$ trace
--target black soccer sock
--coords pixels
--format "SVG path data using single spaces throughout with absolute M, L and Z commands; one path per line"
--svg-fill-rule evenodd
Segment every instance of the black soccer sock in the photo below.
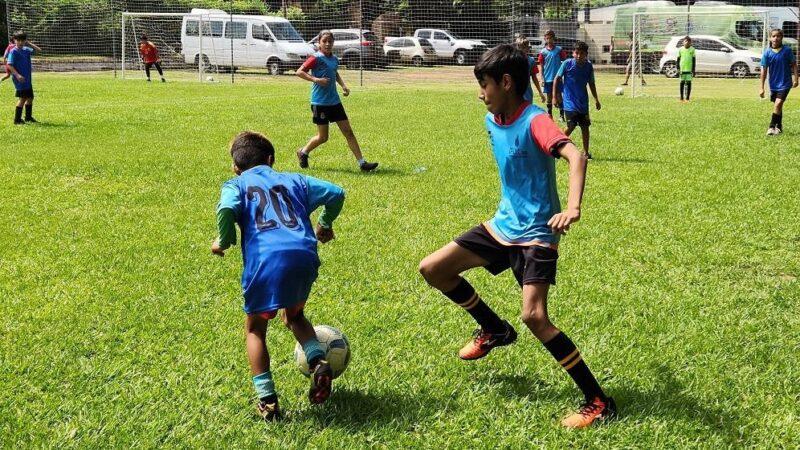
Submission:
M 690 100 L 692 86 L 692 82 L 690 81 L 686 81 L 686 99 L 687 101 Z
M 583 360 L 579 351 L 571 340 L 562 332 L 544 344 L 544 346 L 568 373 L 582 392 L 587 400 L 591 400 L 597 397 L 604 399 L 606 398 L 602 390 L 597 381 Z
M 151 78 L 150 68 L 147 64 L 145 67 L 146 76 L 148 80 L 149 79 Z
M 552 117 L 552 110 L 553 106 L 552 103 L 547 103 L 547 111 L 549 116 Z
M 32 104 L 26 104 L 25 107 L 25 120 L 29 120 L 33 119 L 32 114 Z
M 465 309 L 481 327 L 485 331 L 491 333 L 503 333 L 506 327 L 504 323 L 496 314 L 478 295 L 474 288 L 462 277 L 460 282 L 453 290 L 443 293 L 455 303 Z
M 782 131 L 783 126 L 782 123 L 782 112 L 781 114 L 777 114 L 777 119 L 776 126 Z
M 278 398 L 277 394 L 272 394 L 267 396 L 259 398 L 259 401 L 265 404 L 273 404 L 277 403 L 278 399 Z
M 681 80 L 680 83 L 680 99 L 683 100 L 684 100 L 684 95 L 685 81 Z
M 773 113 L 771 117 L 770 128 L 777 126 L 778 120 L 778 115 L 774 113 Z
M 163 78 L 163 72 L 160 63 L 156 63 L 154 64 L 160 76 Z
M 22 119 L 22 114 L 23 108 L 19 106 L 17 106 L 15 110 L 15 122 L 20 122 Z

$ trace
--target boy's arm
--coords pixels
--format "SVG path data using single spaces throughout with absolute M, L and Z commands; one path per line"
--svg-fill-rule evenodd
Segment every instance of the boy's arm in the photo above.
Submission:
M 344 96 L 348 96 L 350 92 L 349 88 L 348 88 L 338 72 L 337 70 L 336 77 L 336 81 L 342 88 L 343 94 Z
M 768 67 L 767 63 L 768 53 L 769 49 L 766 49 L 762 55 L 760 64 L 761 68 L 760 75 L 760 87 L 759 96 L 764 99 L 765 91 L 765 82 L 767 77 Z
M 693 78 L 695 76 L 696 68 L 696 62 L 697 58 L 696 55 L 693 55 L 692 62 L 692 74 Z
M 7 67 L 15 78 L 19 81 L 24 82 L 25 78 L 20 74 L 19 73 L 14 66 L 15 61 L 14 54 L 10 53 L 8 58 L 6 67 Z
M 558 89 L 558 85 L 562 80 L 562 75 L 557 75 L 553 80 L 551 92 L 552 92 L 555 98 L 555 104 L 560 105 L 562 101 L 562 94 Z
M 580 219 L 582 198 L 585 185 L 585 181 L 587 164 L 587 160 L 572 142 L 567 142 L 561 146 L 558 151 L 561 157 L 567 160 L 569 167 L 569 187 L 567 204 L 567 208 L 563 211 L 553 216 L 547 223 L 555 233 L 563 233 L 569 230 L 571 224 L 576 222 Z
M 221 192 L 216 214 L 218 231 L 218 236 L 212 245 L 211 252 L 220 256 L 224 256 L 225 250 L 236 244 L 236 233 L 235 226 L 236 220 L 241 208 L 241 201 L 238 188 L 232 183 L 228 182 L 223 185 Z
M 310 70 L 315 67 L 316 63 L 316 57 L 312 55 L 301 65 L 296 72 L 296 75 L 300 78 L 313 83 L 316 83 L 322 86 L 327 86 L 330 81 L 326 78 L 318 78 L 311 75 Z
M 596 104 L 596 109 L 599 110 L 601 109 L 601 103 L 600 103 L 596 88 L 594 73 L 593 67 L 592 66 L 590 76 L 588 84 L 591 92 L 595 100 Z
M 537 91 L 542 102 L 544 103 L 546 100 L 541 88 L 538 78 L 536 74 L 532 74 L 531 77 L 534 87 L 535 85 L 536 91 Z
M 318 224 L 316 228 L 316 232 L 317 238 L 321 243 L 325 243 L 335 238 L 333 230 L 333 223 L 341 211 L 345 200 L 345 193 L 342 188 L 326 181 L 311 177 L 305 177 L 308 189 L 308 196 L 309 210 L 312 211 L 321 206 L 325 206 L 318 219 Z
M 798 72 L 798 65 L 796 61 L 791 62 L 791 68 L 793 75 L 793 88 L 797 88 L 800 83 L 800 75 Z
M 40 52 L 42 51 L 41 48 L 32 42 L 28 41 L 27 44 L 29 46 L 35 50 L 36 52 Z

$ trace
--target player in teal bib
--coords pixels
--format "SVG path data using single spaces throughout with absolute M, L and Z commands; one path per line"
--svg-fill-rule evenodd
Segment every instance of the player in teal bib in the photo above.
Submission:
M 692 40 L 690 36 L 686 36 L 684 39 L 684 46 L 679 49 L 677 61 L 677 66 L 679 70 L 680 78 L 680 98 L 682 102 L 689 102 L 691 93 L 693 76 L 695 75 L 696 65 L 696 53 L 695 49 L 692 45 Z

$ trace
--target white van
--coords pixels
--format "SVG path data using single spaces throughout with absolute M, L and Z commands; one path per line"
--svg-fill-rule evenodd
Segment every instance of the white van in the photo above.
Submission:
M 286 18 L 270 16 L 230 15 L 220 10 L 199 9 L 194 8 L 190 15 L 183 18 L 181 33 L 181 43 L 182 53 L 187 64 L 197 64 L 202 60 L 205 66 L 242 67 L 250 67 L 267 68 L 270 74 L 277 75 L 288 69 L 297 69 L 314 50 L 302 37 Z M 201 20 L 203 25 L 202 38 L 201 42 L 199 29 Z

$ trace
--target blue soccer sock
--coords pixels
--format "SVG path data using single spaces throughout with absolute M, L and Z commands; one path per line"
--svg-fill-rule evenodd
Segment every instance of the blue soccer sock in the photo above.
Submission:
M 262 401 L 267 400 L 268 403 L 273 403 L 277 399 L 277 395 L 271 372 L 270 370 L 255 376 L 253 376 L 253 384 L 258 397 Z
M 313 369 L 319 361 L 325 357 L 325 354 L 322 349 L 319 342 L 316 338 L 312 338 L 305 342 L 301 344 L 307 360 L 309 369 Z

